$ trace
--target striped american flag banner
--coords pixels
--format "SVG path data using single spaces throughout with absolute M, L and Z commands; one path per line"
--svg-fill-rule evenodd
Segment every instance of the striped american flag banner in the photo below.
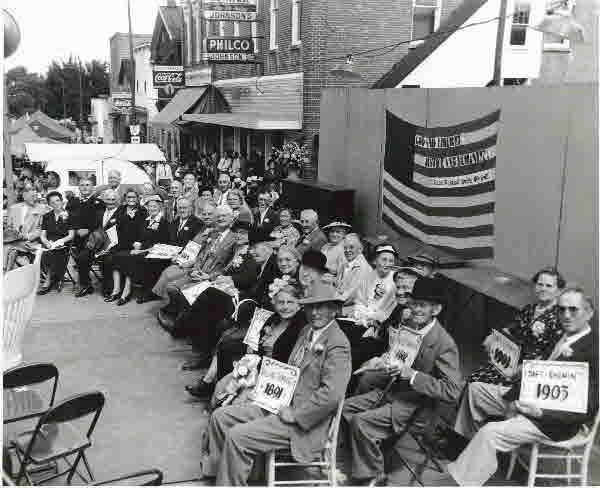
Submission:
M 452 126 L 425 128 L 406 122 L 388 111 L 386 115 L 386 142 L 382 190 L 382 220 L 396 230 L 413 236 L 426 244 L 432 245 L 466 260 L 492 258 L 494 254 L 494 227 L 496 148 L 500 110 L 478 119 Z

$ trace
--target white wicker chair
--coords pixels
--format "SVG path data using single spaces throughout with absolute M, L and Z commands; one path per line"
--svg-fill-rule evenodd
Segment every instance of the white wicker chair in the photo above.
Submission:
M 40 266 L 42 251 L 38 250 L 33 264 L 27 265 L 7 272 L 4 277 L 3 302 L 4 317 L 3 322 L 3 355 L 2 366 L 4 371 L 21 363 L 23 355 L 22 347 L 25 329 L 33 314 L 33 309 L 40 278 Z
M 588 486 L 588 469 L 594 441 L 600 422 L 600 412 L 598 412 L 592 427 L 583 429 L 572 438 L 565 441 L 555 442 L 544 442 L 534 443 L 530 448 L 529 466 L 519 457 L 520 451 L 516 450 L 512 452 L 506 479 L 510 479 L 517 461 L 528 470 L 528 487 L 534 487 L 536 478 L 565 480 L 566 484 L 571 485 L 571 479 L 578 479 L 581 486 Z M 540 459 L 547 459 L 564 460 L 566 464 L 566 474 L 538 473 L 538 463 Z M 573 461 L 579 461 L 580 469 L 579 473 L 573 473 Z M 551 451 L 563 450 L 567 452 L 561 453 L 552 452 L 548 453 L 544 452 L 547 448 Z
M 339 427 L 344 403 L 342 399 L 339 403 L 336 413 L 332 417 L 328 433 L 327 439 L 319 460 L 307 463 L 299 463 L 294 461 L 291 457 L 289 450 L 283 450 L 273 451 L 267 454 L 266 459 L 267 486 L 271 487 L 284 485 L 289 486 L 328 485 L 333 487 L 337 487 L 336 468 L 336 456 Z M 318 480 L 280 481 L 276 481 L 276 468 L 279 467 L 316 467 L 326 474 L 327 478 Z M 281 461 L 276 460 L 278 456 L 284 457 Z

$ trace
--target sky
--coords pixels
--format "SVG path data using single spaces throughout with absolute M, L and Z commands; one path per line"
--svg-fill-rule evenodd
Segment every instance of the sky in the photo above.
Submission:
M 3 7 L 15 17 L 21 32 L 21 41 L 17 50 L 12 56 L 4 61 L 4 71 L 23 64 L 29 71 L 45 74 L 51 61 L 67 59 L 71 55 L 80 57 L 83 62 L 98 59 L 109 61 L 109 38 L 116 32 L 128 32 L 127 0 L 3 0 Z M 166 0 L 131 0 L 132 29 L 135 34 L 152 34 L 159 5 L 166 5 Z

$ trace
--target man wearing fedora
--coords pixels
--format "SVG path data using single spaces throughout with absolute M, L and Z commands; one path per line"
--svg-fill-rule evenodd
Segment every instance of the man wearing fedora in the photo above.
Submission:
M 289 363 L 299 368 L 300 374 L 290 406 L 281 408 L 278 414 L 272 414 L 253 404 L 227 406 L 217 409 L 211 416 L 208 429 L 210 454 L 204 467 L 204 475 L 216 477 L 216 485 L 221 486 L 245 486 L 256 457 L 274 450 L 288 448 L 296 462 L 309 462 L 323 449 L 328 433 L 330 421 L 345 393 L 350 374 L 350 346 L 344 334 L 339 328 L 335 320 L 341 304 L 332 286 L 320 284 L 314 288 L 312 297 L 303 299 L 309 322 L 301 332 L 290 356 Z
M 422 275 L 428 277 L 434 277 L 436 273 L 436 269 L 440 266 L 437 258 L 425 252 L 421 252 L 407 257 L 404 261 L 404 266 L 411 267 L 419 270 Z
M 400 432 L 416 409 L 422 406 L 428 406 L 419 419 L 421 423 L 438 401 L 456 403 L 463 388 L 458 349 L 454 341 L 436 319 L 442 308 L 444 295 L 442 285 L 435 279 L 421 277 L 415 281 L 409 306 L 411 313 L 405 325 L 421 337 L 418 352 L 412 365 L 385 366 L 378 371 L 364 373 L 361 382 L 368 380 L 370 384 L 368 393 L 352 397 L 345 402 L 343 417 L 348 427 L 352 461 L 352 475 L 356 484 L 361 484 L 383 472 L 383 457 L 379 442 L 394 434 Z

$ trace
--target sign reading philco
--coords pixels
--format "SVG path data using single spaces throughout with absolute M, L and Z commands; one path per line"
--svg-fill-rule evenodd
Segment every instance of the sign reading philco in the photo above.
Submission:
M 254 40 L 250 37 L 217 37 L 213 38 L 207 38 L 207 53 L 241 53 L 250 54 L 254 52 Z
M 175 87 L 181 87 L 185 86 L 185 72 L 183 66 L 165 66 L 157 65 L 153 67 L 153 82 L 154 86 L 160 86 L 171 85 Z
M 257 12 L 257 0 L 204 0 L 204 10 L 228 11 Z
M 218 37 L 216 38 L 207 38 L 206 44 L 207 48 L 203 56 L 206 61 L 210 63 L 253 63 L 257 60 L 254 51 L 254 42 L 252 38 L 248 37 Z
M 204 10 L 203 12 L 205 20 L 214 21 L 228 21 L 249 22 L 256 21 L 257 17 L 257 12 L 255 11 L 250 12 L 246 11 L 228 10 Z

